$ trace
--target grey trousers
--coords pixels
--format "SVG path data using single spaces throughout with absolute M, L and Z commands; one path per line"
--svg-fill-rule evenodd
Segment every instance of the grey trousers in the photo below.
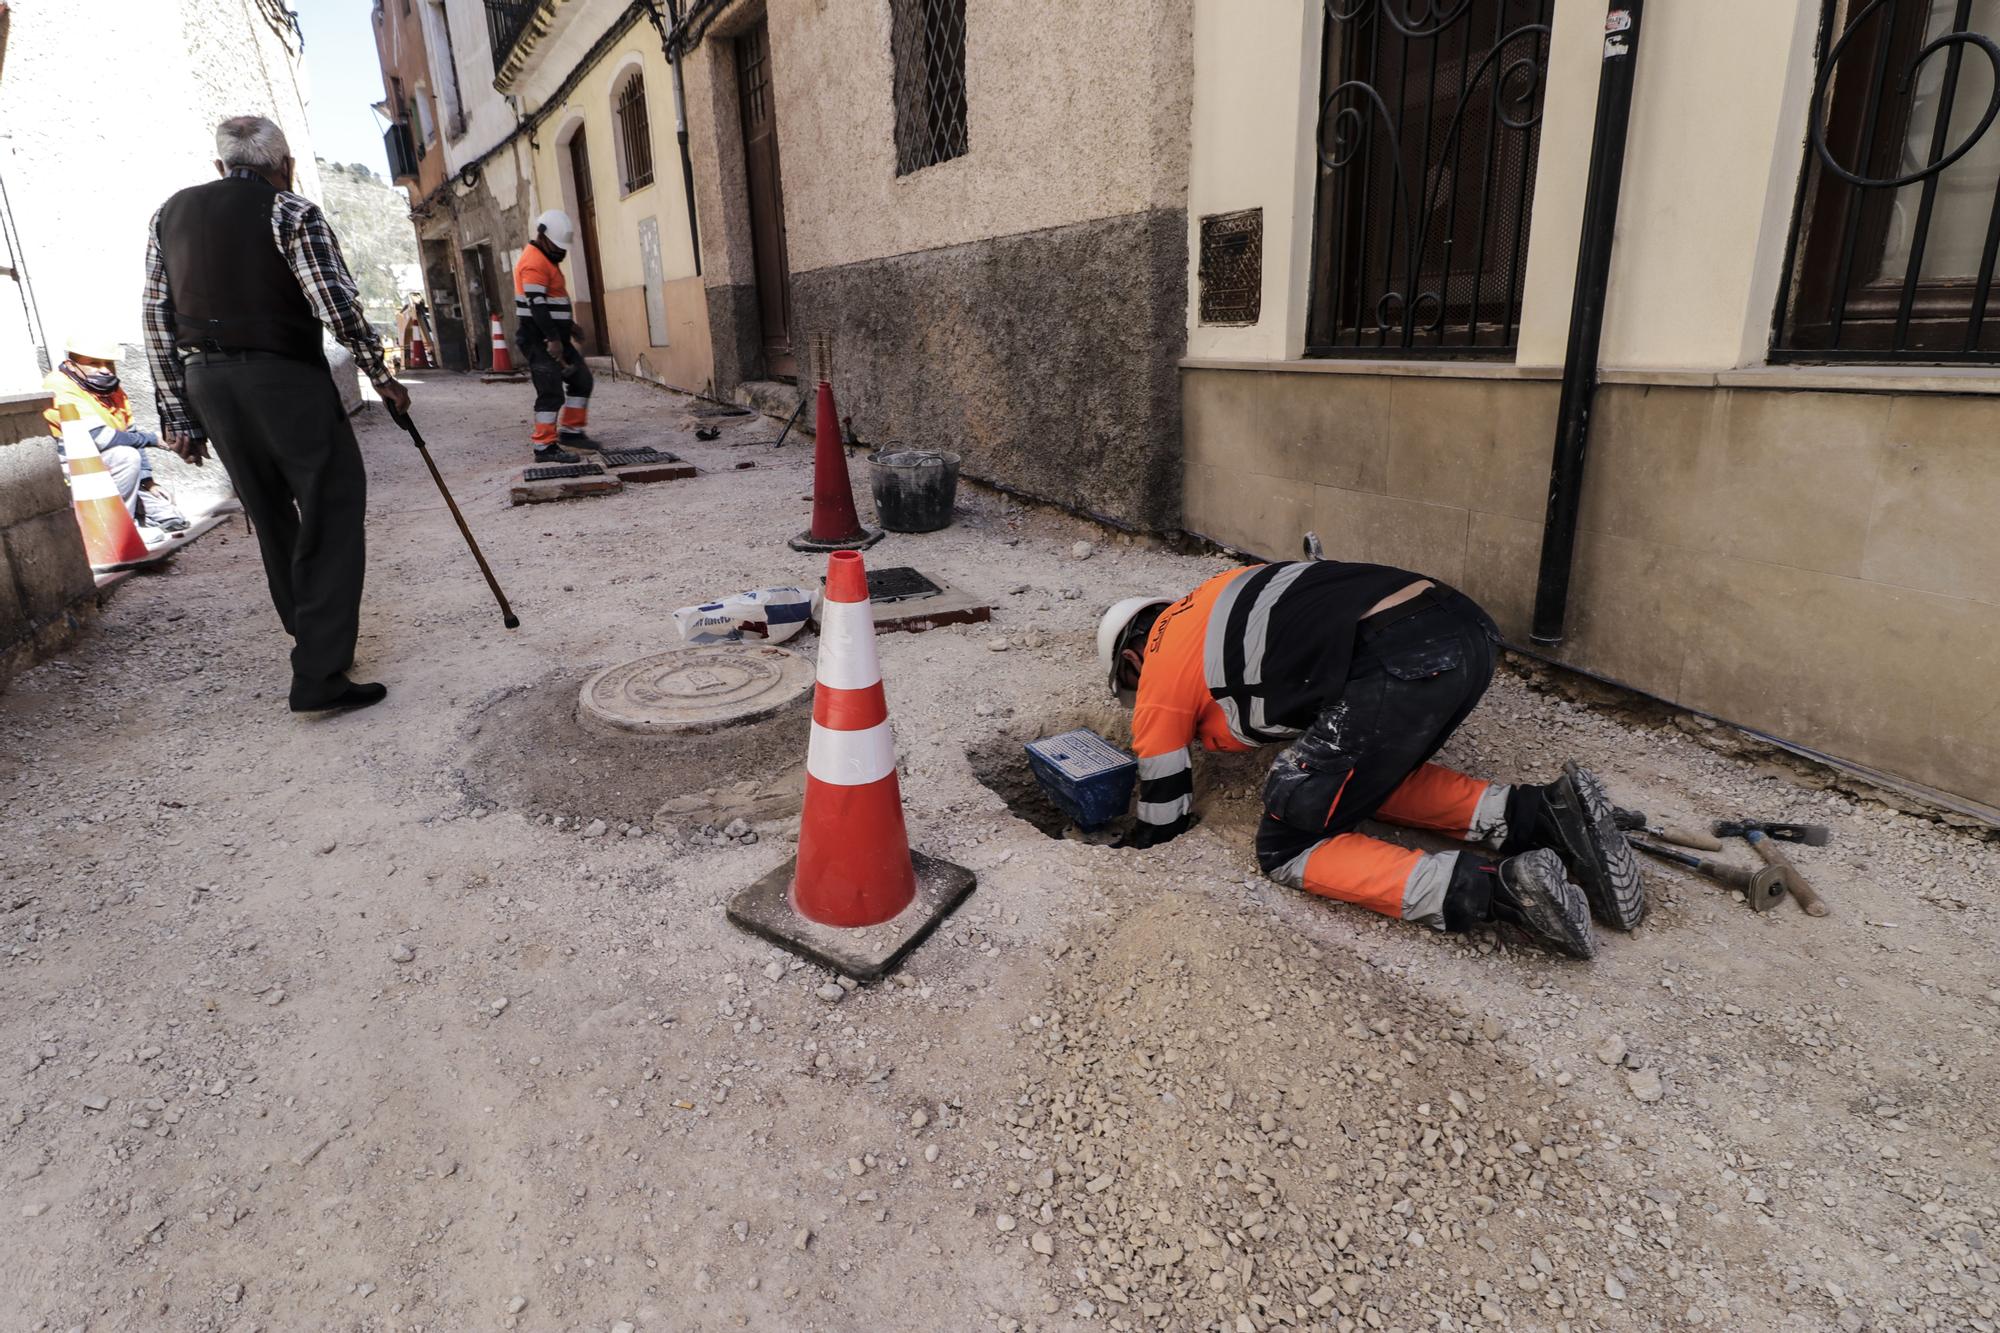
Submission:
M 291 655 L 294 682 L 309 687 L 345 674 L 354 658 L 365 567 L 366 476 L 357 441 L 325 364 L 270 356 L 196 361 L 186 367 L 189 404 L 214 444 L 256 530 L 274 608 L 295 642 Z

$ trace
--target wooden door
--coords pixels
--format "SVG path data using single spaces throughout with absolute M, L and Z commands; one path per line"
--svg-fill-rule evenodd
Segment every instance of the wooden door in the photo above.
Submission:
M 585 134 L 580 127 L 568 144 L 577 204 L 576 224 L 586 272 L 587 298 L 590 304 L 592 344 L 588 350 L 593 354 L 606 356 L 610 352 L 596 224 L 593 190 Z
M 767 22 L 760 18 L 755 27 L 735 42 L 756 284 L 766 372 L 772 378 L 795 379 L 798 372 L 792 336 L 792 307 L 783 202 Z

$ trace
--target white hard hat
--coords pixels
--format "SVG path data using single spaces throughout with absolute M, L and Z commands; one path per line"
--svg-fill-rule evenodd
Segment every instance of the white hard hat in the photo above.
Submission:
M 573 225 L 568 215 L 561 210 L 551 209 L 541 214 L 536 221 L 537 232 L 546 232 L 551 242 L 560 248 L 567 249 L 571 246 L 574 235 Z
M 1101 669 L 1106 673 L 1108 686 L 1114 698 L 1126 699 L 1128 692 L 1120 689 L 1118 681 L 1119 651 L 1127 630 L 1135 619 L 1150 609 L 1170 605 L 1174 599 L 1160 596 L 1137 596 L 1123 599 L 1111 606 L 1100 621 L 1097 637 L 1098 655 Z
M 118 340 L 98 333 L 73 333 L 64 343 L 65 351 L 71 355 L 104 361 L 115 362 L 121 357 L 123 349 Z

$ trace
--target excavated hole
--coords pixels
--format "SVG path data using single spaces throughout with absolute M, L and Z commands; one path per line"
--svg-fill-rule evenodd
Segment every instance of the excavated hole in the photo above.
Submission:
M 497 697 L 475 709 L 458 778 L 470 799 L 520 811 L 531 819 L 545 815 L 662 827 L 722 826 L 737 818 L 753 823 L 796 814 L 802 805 L 805 757 L 810 727 L 809 697 L 782 714 L 715 731 L 648 736 L 611 732 L 584 725 L 576 715 L 583 676 L 564 673 Z

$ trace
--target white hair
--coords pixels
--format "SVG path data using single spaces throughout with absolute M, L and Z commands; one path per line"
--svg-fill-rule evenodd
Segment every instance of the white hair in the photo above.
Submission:
M 215 134 L 217 156 L 225 168 L 245 167 L 276 172 L 290 154 L 289 146 L 281 127 L 263 116 L 246 115 L 229 118 L 218 125 Z

